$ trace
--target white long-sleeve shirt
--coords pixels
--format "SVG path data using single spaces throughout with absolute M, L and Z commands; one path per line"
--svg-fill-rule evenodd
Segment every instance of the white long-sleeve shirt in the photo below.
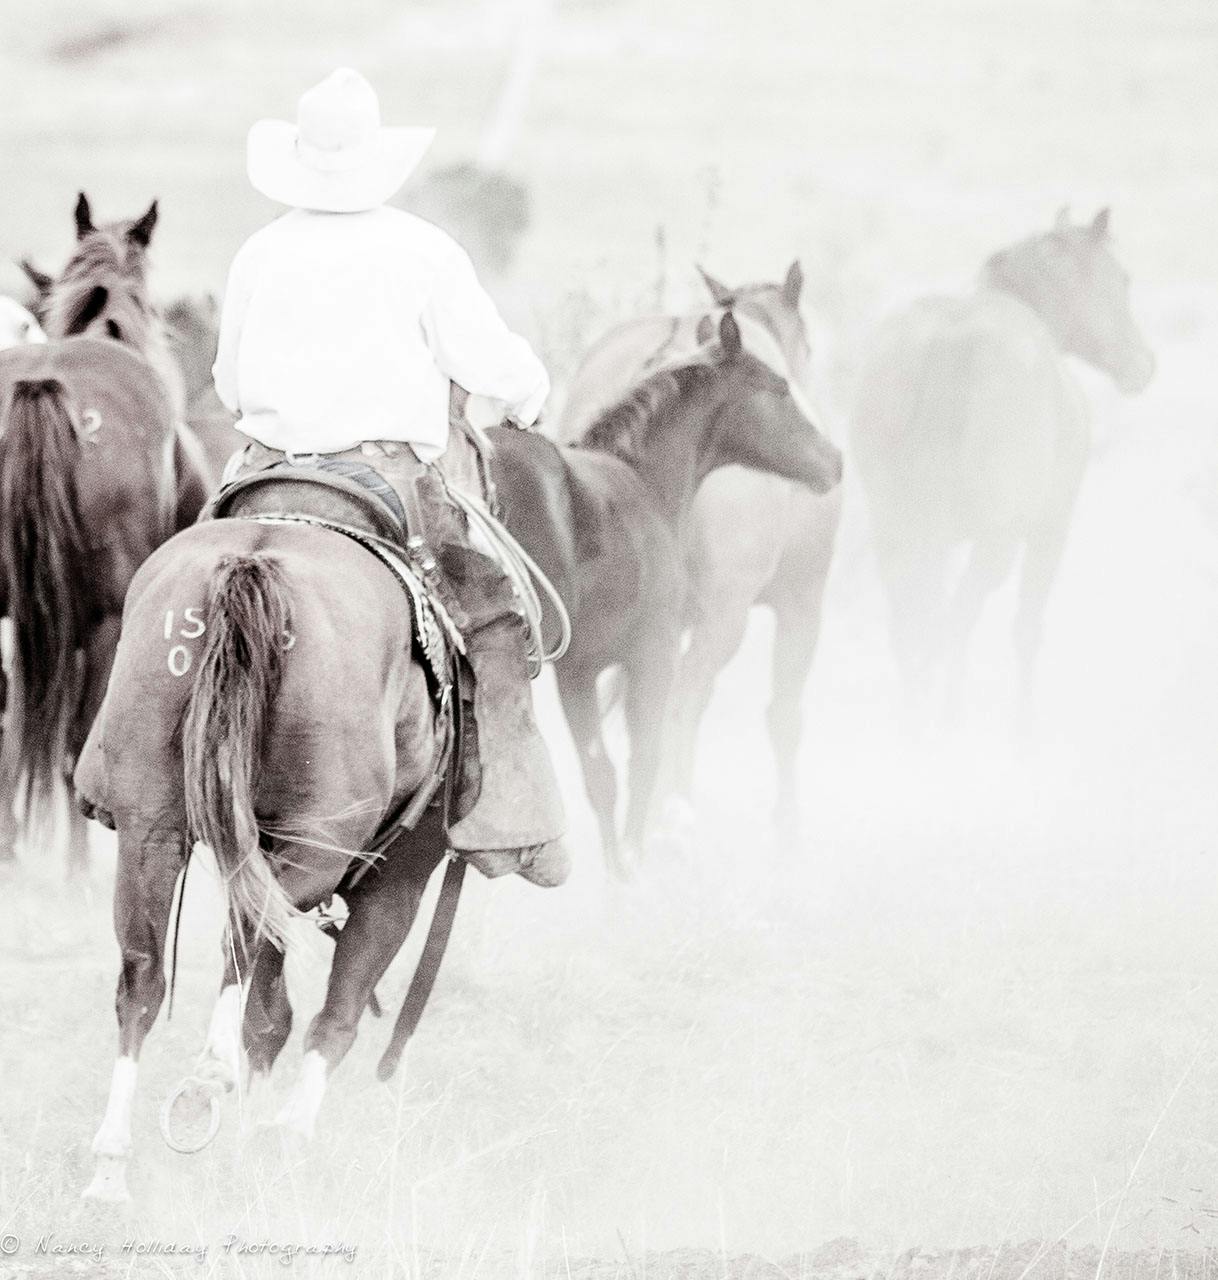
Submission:
M 509 330 L 478 281 L 468 256 L 446 233 L 414 215 L 385 206 L 364 212 L 340 214 L 293 210 L 251 235 L 233 260 L 223 303 L 214 381 L 221 401 L 240 417 L 237 428 L 265 445 L 295 453 L 338 452 L 368 440 L 408 441 L 425 461 L 437 456 L 447 445 L 449 379 L 473 393 L 504 402 L 508 413 L 525 426 L 535 422 L 550 388 L 546 371 L 527 343 Z

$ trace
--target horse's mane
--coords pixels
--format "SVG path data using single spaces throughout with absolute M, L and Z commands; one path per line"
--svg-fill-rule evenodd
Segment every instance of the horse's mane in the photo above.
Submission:
M 637 457 L 654 422 L 697 385 L 709 377 L 716 366 L 715 349 L 703 349 L 692 357 L 685 357 L 646 375 L 619 399 L 595 417 L 574 445 L 609 453 L 630 463 Z
M 152 317 L 147 295 L 142 259 L 131 260 L 125 238 L 116 231 L 104 228 L 91 232 L 80 241 L 76 252 L 57 281 L 52 286 L 46 303 L 46 328 L 51 336 L 69 336 L 86 332 L 103 316 L 108 320 L 107 333 L 140 350 L 145 346 Z

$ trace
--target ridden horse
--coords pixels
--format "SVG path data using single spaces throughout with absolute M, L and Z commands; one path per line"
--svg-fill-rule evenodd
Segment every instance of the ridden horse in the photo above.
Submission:
M 793 838 L 799 819 L 795 766 L 802 732 L 802 697 L 819 635 L 823 597 L 841 513 L 842 487 L 820 493 L 760 470 L 728 465 L 707 478 L 697 492 L 687 524 L 684 554 L 689 583 L 687 602 L 688 647 L 681 659 L 673 701 L 669 756 L 663 782 L 671 791 L 668 816 L 687 825 L 698 729 L 718 674 L 739 648 L 753 605 L 768 605 L 776 615 L 768 724 L 777 774 L 776 814 L 779 830 Z M 642 317 L 616 326 L 591 349 L 574 376 L 559 426 L 559 439 L 575 439 L 614 396 L 649 368 L 695 346 L 705 312 L 687 315 Z M 800 308 L 803 278 L 799 262 L 793 263 L 782 283 L 745 284 L 731 289 L 702 271 L 714 305 L 754 321 L 778 345 L 793 383 L 812 401 L 813 375 L 810 341 Z
M 624 831 L 626 845 L 638 849 L 648 825 L 679 653 L 687 589 L 681 535 L 698 487 L 715 468 L 738 464 L 796 481 L 817 493 L 829 493 L 841 479 L 841 456 L 809 420 L 787 380 L 773 368 L 766 344 L 759 355 L 744 344 L 732 310 L 719 317 L 717 339 L 643 376 L 619 403 L 598 414 L 574 443 L 560 447 L 542 437 L 502 429 L 491 432 L 495 447 L 494 476 L 508 526 L 552 580 L 571 613 L 573 640 L 555 667 L 562 704 L 577 747 L 611 873 L 626 876 L 630 867 L 616 833 L 616 773 L 605 751 L 596 685 L 602 671 L 619 666 L 624 676 L 624 706 L 630 743 L 629 800 Z
M 0 857 L 11 858 L 18 831 L 13 812 L 14 797 L 25 801 L 22 834 L 42 824 L 83 742 L 107 679 L 124 593 L 139 563 L 161 542 L 196 517 L 209 488 L 191 441 L 179 430 L 170 385 L 175 375 L 147 300 L 144 258 L 156 219 L 156 203 L 139 219 L 96 229 L 83 193 L 76 206 L 77 250 L 45 299 L 46 346 L 11 349 L 0 355 L 0 606 L 13 631 L 13 670 L 7 684 L 0 805 Z M 74 807 L 68 805 L 68 867 L 79 871 L 86 863 L 85 827 Z
M 891 319 L 880 331 L 863 367 L 851 431 L 853 451 L 870 509 L 874 547 L 890 604 L 893 646 L 914 710 L 923 719 L 942 681 L 949 713 L 959 701 L 969 636 L 990 594 L 1012 574 L 1022 552 L 1014 636 L 1020 670 L 1019 718 L 1024 728 L 1031 726 L 1035 666 L 1049 593 L 1057 572 L 1089 451 L 1087 404 L 1063 357 L 1072 354 L 1108 374 L 1126 395 L 1141 392 L 1154 376 L 1155 360 L 1130 313 L 1128 276 L 1111 252 L 1106 208 L 1090 224 L 1072 225 L 1064 209 L 1053 228 L 996 253 L 986 262 L 977 291 L 963 297 L 928 297 Z M 967 560 L 958 583 L 950 583 L 953 557 L 967 548 Z
M 105 1199 L 126 1199 L 125 1172 L 139 1051 L 163 1000 L 165 941 L 174 889 L 193 840 L 211 846 L 223 878 L 229 916 L 224 977 L 196 1078 L 215 1088 L 231 1088 L 241 1076 L 238 1028 L 244 1006 L 244 1039 L 255 1094 L 264 1084 L 293 1024 L 283 972 L 285 934 L 292 916 L 328 901 L 390 814 L 427 784 L 434 768 L 439 733 L 423 666 L 412 645 L 408 601 L 388 566 L 339 532 L 303 524 L 225 518 L 194 525 L 160 548 L 140 569 L 129 592 L 111 684 L 75 777 L 82 804 L 118 833 L 115 927 L 122 957 L 117 1000 L 119 1051 L 105 1116 L 94 1143 L 98 1172 L 86 1194 Z M 374 987 L 405 939 L 429 876 L 445 853 L 445 833 L 433 809 L 412 832 L 400 832 L 354 888 L 342 889 L 350 912 L 336 944 L 325 1004 L 309 1027 L 299 1083 L 280 1115 L 281 1122 L 310 1135 L 329 1073 L 348 1051 Z M 297 501 L 286 484 L 273 486 L 278 502 L 353 526 L 364 524 L 363 512 L 342 495 L 303 485 Z

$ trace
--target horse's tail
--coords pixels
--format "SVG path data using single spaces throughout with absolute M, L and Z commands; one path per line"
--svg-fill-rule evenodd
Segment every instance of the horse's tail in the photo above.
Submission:
M 240 945 L 262 936 L 283 950 L 289 920 L 296 914 L 261 845 L 254 804 L 267 725 L 281 683 L 285 637 L 289 619 L 289 595 L 280 564 L 267 554 L 225 556 L 217 565 L 208 589 L 201 654 L 183 721 L 182 737 L 187 825 L 191 840 L 206 843 L 212 850 L 224 881 L 232 937 Z
M 78 506 L 77 475 L 81 445 L 65 389 L 57 379 L 16 380 L 0 435 L 0 588 L 13 633 L 12 678 L 0 765 L 13 780 L 27 814 L 48 802 L 62 784 L 67 766 L 68 736 L 82 697 L 82 671 L 79 655 L 88 608 L 87 543 Z

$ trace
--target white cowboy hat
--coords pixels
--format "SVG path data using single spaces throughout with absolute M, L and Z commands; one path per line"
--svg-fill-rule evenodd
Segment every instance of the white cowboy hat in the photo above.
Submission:
M 299 98 L 296 123 L 267 119 L 256 122 L 248 134 L 247 169 L 252 186 L 275 201 L 295 207 L 332 212 L 357 212 L 375 208 L 392 196 L 415 168 L 435 137 L 434 128 L 381 126 L 377 95 L 366 79 L 350 68 L 340 68 Z

